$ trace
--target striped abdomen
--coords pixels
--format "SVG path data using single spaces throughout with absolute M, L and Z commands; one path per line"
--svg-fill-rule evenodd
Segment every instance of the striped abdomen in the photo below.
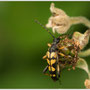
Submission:
M 57 56 L 56 52 L 52 51 L 54 52 L 49 52 L 48 50 L 47 54 L 48 58 L 47 57 L 48 69 L 50 73 L 51 78 L 55 81 L 58 80 L 57 75 L 57 58 L 56 60 Z

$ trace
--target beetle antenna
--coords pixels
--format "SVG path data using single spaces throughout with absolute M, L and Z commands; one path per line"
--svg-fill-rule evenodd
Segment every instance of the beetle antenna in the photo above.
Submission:
M 34 21 L 39 24 L 46 30 L 47 30 L 48 33 L 54 38 L 56 37 L 43 25 L 37 20 Z

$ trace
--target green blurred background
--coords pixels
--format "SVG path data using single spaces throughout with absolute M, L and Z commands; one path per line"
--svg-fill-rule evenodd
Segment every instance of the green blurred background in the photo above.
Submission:
M 53 82 L 51 78 L 49 76 L 45 76 L 42 72 L 45 67 L 48 64 L 42 58 L 45 54 L 47 50 L 47 44 L 48 42 L 52 42 L 52 39 L 50 35 L 38 24 L 33 21 L 36 19 L 38 19 L 41 23 L 45 25 L 47 23 L 48 19 L 51 15 L 49 8 L 51 3 L 52 2 L 0 2 L 0 88 L 14 88 L 12 89 L 19 88 L 65 88 L 85 88 L 84 85 L 84 80 L 88 77 L 85 71 L 78 69 L 74 70 L 76 71 L 70 70 L 72 71 L 63 70 L 61 76 L 61 80 L 62 84 L 61 86 L 59 82 Z M 84 16 L 90 19 L 90 2 L 54 2 L 56 7 L 63 9 L 69 16 Z M 85 32 L 87 28 L 83 25 L 79 24 L 80 25 L 75 25 L 70 28 L 71 31 L 78 31 L 83 33 Z M 89 65 L 90 65 L 90 56 L 86 58 L 85 58 Z M 85 49 L 90 48 L 90 43 L 89 43 Z M 59 34 L 56 34 L 56 36 L 59 36 Z

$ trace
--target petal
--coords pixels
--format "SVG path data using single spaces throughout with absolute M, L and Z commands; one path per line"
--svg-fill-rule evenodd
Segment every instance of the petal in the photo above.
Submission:
M 66 13 L 62 10 L 58 8 L 55 7 L 54 3 L 51 3 L 50 10 L 53 15 L 54 13 L 54 16 L 61 15 L 66 15 Z
M 55 33 L 55 27 L 52 28 L 53 33 Z
M 52 17 L 50 17 L 47 24 L 46 25 L 47 28 L 51 28 L 52 26 Z
M 76 67 L 82 69 L 87 73 L 89 78 L 90 78 L 90 74 L 87 62 L 82 58 L 78 58 L 80 59 L 77 61 Z

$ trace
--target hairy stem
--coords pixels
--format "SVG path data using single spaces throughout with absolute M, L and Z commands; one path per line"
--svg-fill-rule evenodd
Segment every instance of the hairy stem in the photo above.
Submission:
M 89 20 L 86 18 L 82 16 L 78 16 L 80 17 L 70 17 L 71 26 L 73 24 L 77 24 L 81 23 L 90 28 L 90 20 Z
M 78 55 L 81 57 L 86 57 L 90 55 L 90 49 L 88 49 L 84 51 L 81 51 Z

